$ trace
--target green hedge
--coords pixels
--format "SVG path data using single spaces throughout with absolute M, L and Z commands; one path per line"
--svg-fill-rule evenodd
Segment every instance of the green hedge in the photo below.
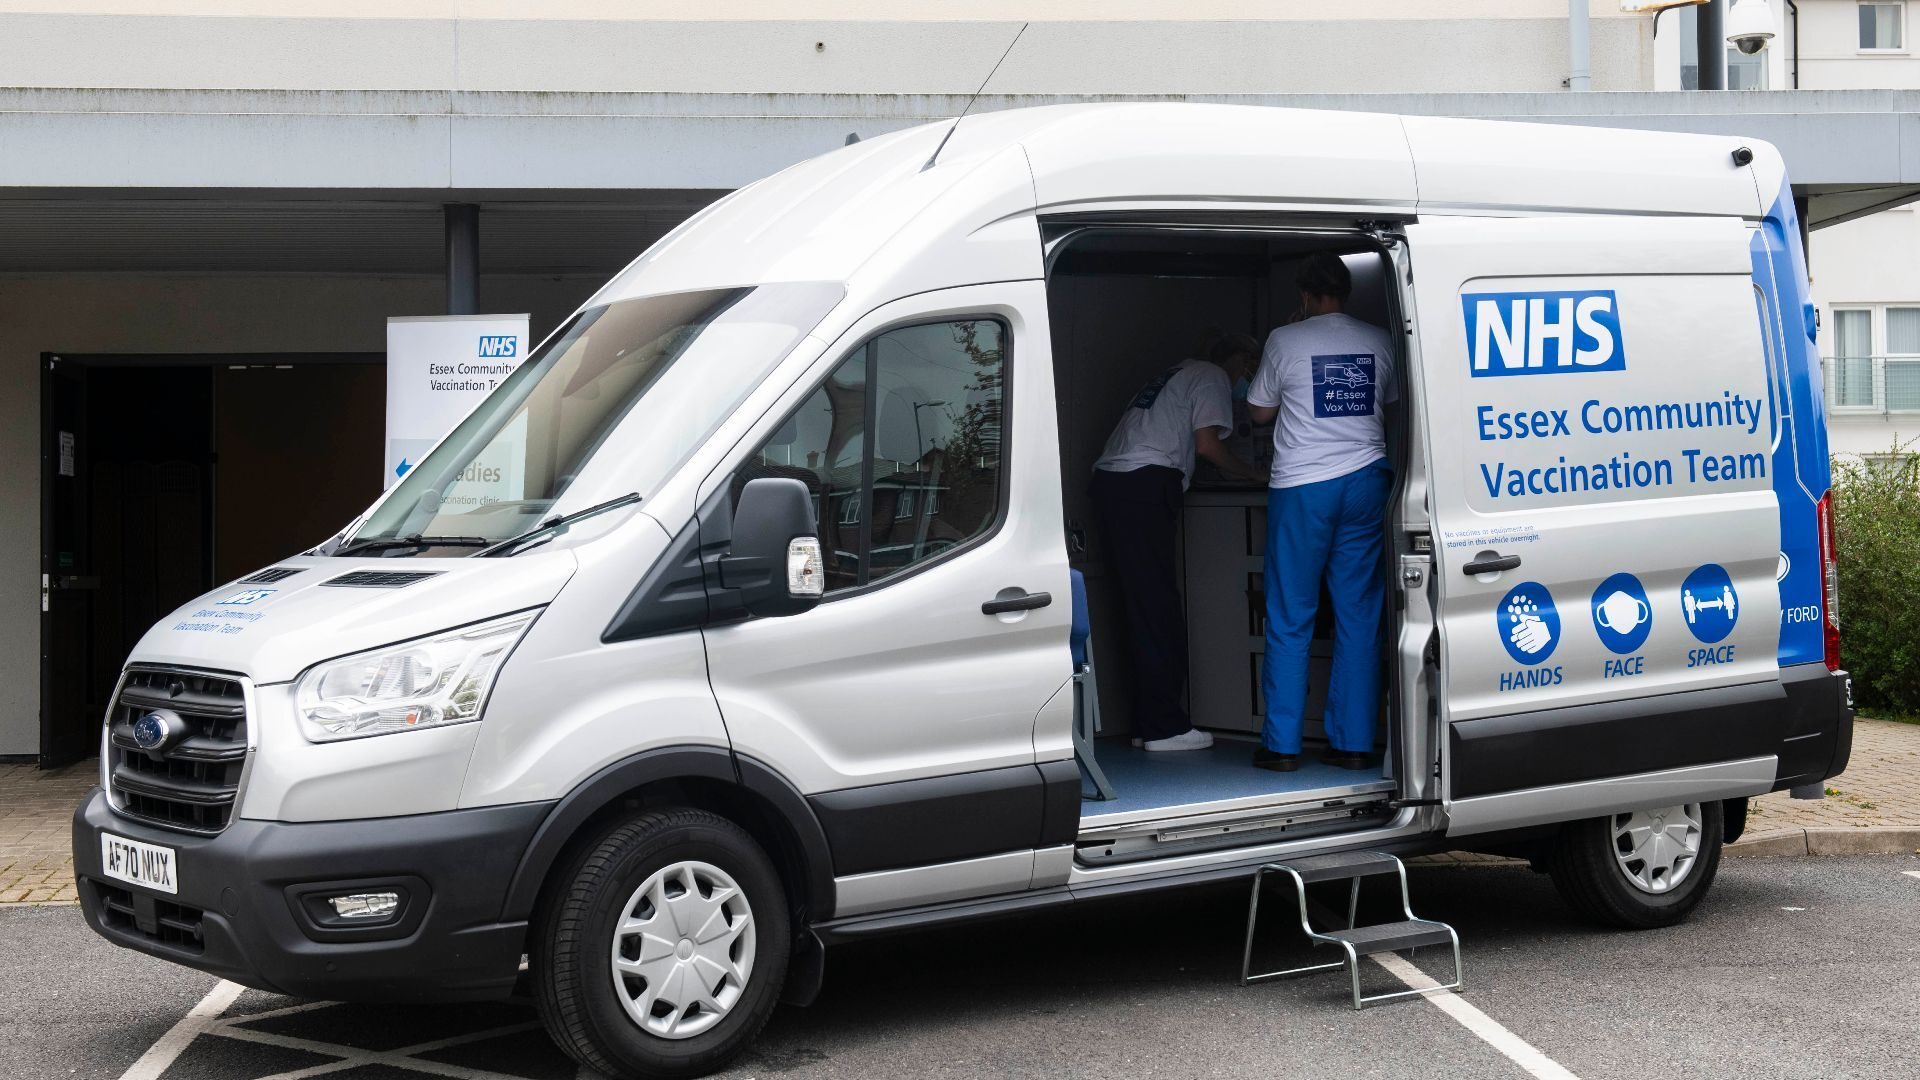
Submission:
M 1920 712 L 1920 456 L 1910 444 L 1869 460 L 1835 459 L 1834 466 L 1835 525 L 1838 556 L 1842 661 L 1854 678 L 1856 702 L 1863 711 Z

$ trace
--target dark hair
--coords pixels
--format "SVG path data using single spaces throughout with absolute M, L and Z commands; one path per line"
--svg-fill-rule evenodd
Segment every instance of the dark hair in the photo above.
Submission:
M 1308 256 L 1302 263 L 1297 274 L 1296 283 L 1301 291 L 1308 294 L 1345 301 L 1351 293 L 1352 284 L 1351 273 L 1339 256 L 1320 250 Z
M 1219 337 L 1212 345 L 1208 353 L 1208 359 L 1215 364 L 1224 367 L 1229 360 L 1238 355 L 1243 355 L 1257 360 L 1263 351 L 1260 343 L 1250 335 L 1243 333 L 1230 333 Z

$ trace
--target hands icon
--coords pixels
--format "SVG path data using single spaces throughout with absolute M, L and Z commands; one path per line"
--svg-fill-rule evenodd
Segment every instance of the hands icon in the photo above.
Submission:
M 1507 606 L 1508 617 L 1512 623 L 1508 638 L 1515 648 L 1529 655 L 1537 653 L 1544 649 L 1552 642 L 1552 629 L 1538 616 L 1539 606 L 1524 594 L 1516 594 Z

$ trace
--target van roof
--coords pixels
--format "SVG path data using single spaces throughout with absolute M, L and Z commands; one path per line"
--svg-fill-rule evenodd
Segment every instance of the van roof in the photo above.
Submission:
M 1722 136 L 1496 121 L 1179 102 L 1065 104 L 982 114 L 896 131 L 809 159 L 729 195 L 685 223 L 634 262 L 590 303 L 634 295 L 778 280 L 846 280 L 909 227 L 959 237 L 1012 215 L 1116 212 L 1198 206 L 1239 211 L 1325 211 L 1385 216 L 1443 213 L 1478 215 L 1585 213 L 1756 217 L 1782 183 L 1778 153 L 1765 143 Z M 1753 169 L 1736 167 L 1731 152 L 1742 145 L 1754 150 Z M 932 168 L 925 167 L 951 126 L 952 133 Z

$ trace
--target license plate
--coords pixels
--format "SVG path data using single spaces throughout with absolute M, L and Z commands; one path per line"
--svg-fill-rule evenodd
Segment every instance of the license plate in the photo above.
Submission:
M 169 894 L 177 894 L 177 853 L 174 849 L 125 838 L 102 832 L 101 837 L 103 870 L 108 877 Z

